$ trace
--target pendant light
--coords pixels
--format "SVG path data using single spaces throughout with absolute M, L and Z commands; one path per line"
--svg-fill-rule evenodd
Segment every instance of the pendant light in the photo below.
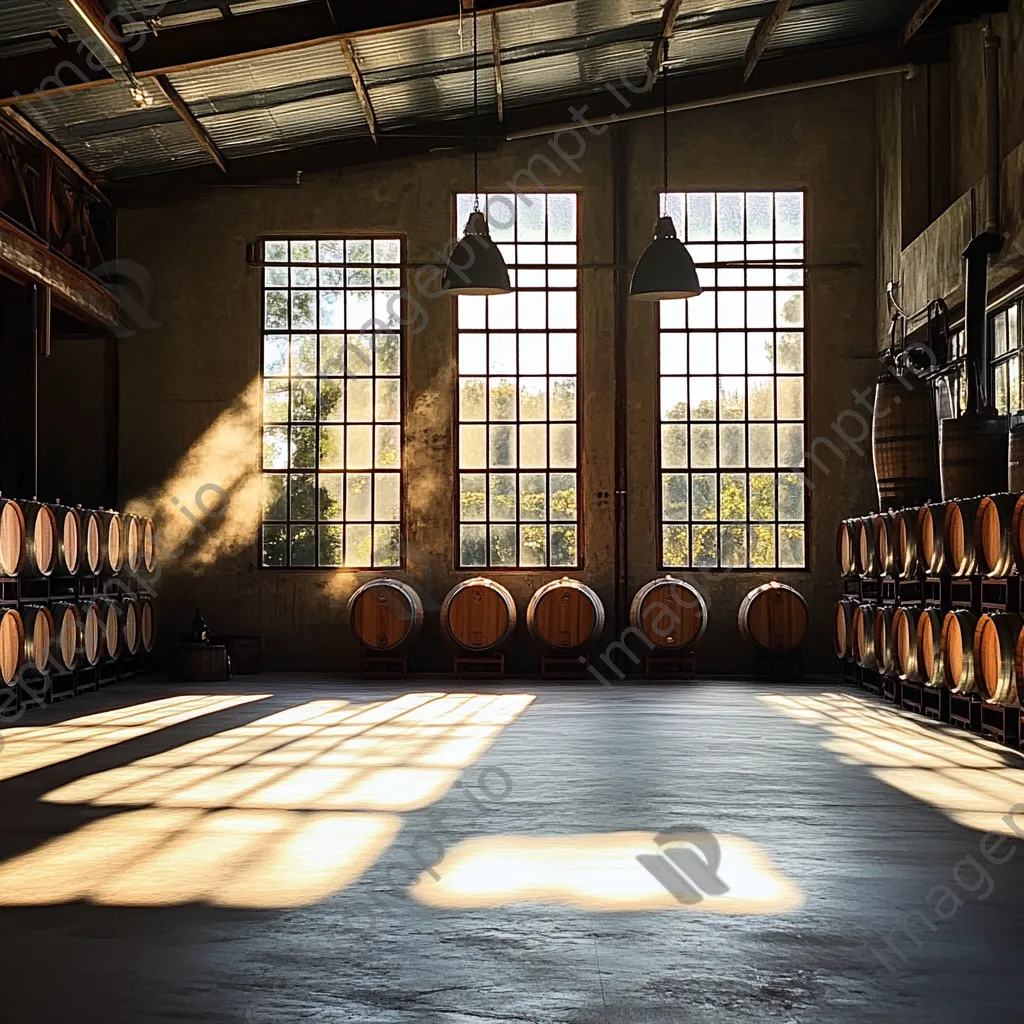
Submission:
M 492 295 L 512 292 L 509 275 L 504 258 L 490 236 L 485 214 L 479 208 L 479 138 L 474 135 L 474 207 L 468 219 L 463 236 L 450 255 L 444 272 L 442 284 L 443 290 L 452 295 Z M 474 126 L 478 120 L 479 104 L 479 78 L 477 34 L 477 9 L 474 1 L 473 14 L 474 85 Z
M 664 215 L 659 217 L 655 227 L 653 240 L 642 254 L 634 270 L 630 285 L 630 296 L 638 300 L 653 301 L 690 298 L 700 295 L 702 291 L 693 259 L 684 245 L 678 238 L 672 216 Z M 663 62 L 663 198 L 668 192 L 668 39 L 664 41 Z

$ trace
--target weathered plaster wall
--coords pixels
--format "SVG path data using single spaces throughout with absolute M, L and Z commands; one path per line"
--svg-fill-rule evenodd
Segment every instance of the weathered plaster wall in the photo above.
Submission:
M 900 161 L 897 157 L 903 123 L 891 113 L 900 106 L 893 93 L 900 90 L 904 96 L 913 86 L 898 80 L 885 79 L 877 85 L 880 200 L 879 215 L 879 348 L 887 344 L 884 287 L 890 278 L 898 281 L 902 308 L 915 311 L 934 298 L 942 298 L 955 310 L 963 303 L 963 272 L 961 253 L 972 237 L 984 228 L 987 193 L 985 179 L 986 131 L 983 23 L 981 19 L 954 30 L 949 81 L 948 123 L 951 131 L 947 167 L 935 164 L 931 173 L 949 175 L 951 205 L 903 249 L 906 236 L 901 200 L 901 169 L 918 156 L 904 152 Z M 1024 272 L 1024 197 L 1019 186 L 1024 168 L 1024 0 L 1011 0 L 1008 14 L 992 16 L 994 29 L 1001 39 L 1000 53 L 1002 230 L 1009 234 L 1004 250 L 992 264 L 991 287 L 994 298 Z M 904 250 L 897 259 L 891 254 Z
M 237 402 L 260 374 L 260 277 L 245 265 L 244 244 L 265 233 L 399 232 L 406 236 L 410 261 L 432 261 L 451 231 L 452 194 L 472 182 L 470 158 L 441 153 L 418 160 L 309 176 L 301 189 L 222 190 L 169 206 L 123 212 L 119 251 L 147 267 L 157 286 L 151 312 L 160 326 L 122 345 L 121 482 L 123 500 L 155 495 L 161 519 L 176 523 L 171 497 L 194 510 L 193 494 L 202 483 L 217 483 L 233 494 L 226 515 L 179 558 L 165 558 L 159 583 L 164 643 L 177 639 L 198 605 L 216 630 L 261 633 L 270 663 L 308 669 L 350 667 L 356 652 L 343 613 L 349 593 L 374 573 L 256 570 L 255 560 L 257 420 Z M 835 434 L 830 424 L 853 403 L 850 387 L 866 387 L 873 376 L 875 260 L 875 114 L 873 85 L 858 84 L 674 116 L 673 189 L 808 189 L 808 338 L 808 438 Z M 454 570 L 452 513 L 453 342 L 450 300 L 423 301 L 428 323 L 408 339 L 406 429 L 408 566 L 402 575 L 417 585 L 427 609 L 425 634 L 410 661 L 415 670 L 441 669 L 451 665 L 437 625 L 437 607 L 451 585 L 472 573 Z M 608 268 L 582 271 L 582 376 L 584 434 L 581 491 L 586 566 L 577 573 L 613 609 L 613 503 L 613 448 L 613 278 Z M 630 584 L 634 590 L 656 574 L 654 449 L 658 406 L 654 308 L 633 306 L 628 337 Z M 812 671 L 834 671 L 827 618 L 837 590 L 831 548 L 836 520 L 871 503 L 870 455 L 850 455 L 842 444 L 843 458 L 824 450 L 811 497 L 812 566 L 809 572 L 782 574 L 808 597 L 814 619 L 805 662 Z M 553 174 L 540 163 L 533 165 L 547 187 L 580 190 L 582 262 L 612 262 L 611 132 L 588 135 L 578 171 Z M 771 573 L 697 576 L 710 601 L 712 626 L 699 651 L 702 671 L 750 671 L 753 658 L 737 640 L 736 612 L 743 595 Z M 650 236 L 659 184 L 659 125 L 651 119 L 629 126 L 630 258 L 637 257 Z M 528 139 L 481 159 L 481 189 L 499 191 L 547 142 Z M 522 610 L 535 588 L 561 573 L 501 572 Z M 510 651 L 511 666 L 527 671 L 538 662 L 522 626 Z M 190 451 L 200 456 L 182 470 L 181 461 Z M 843 424 L 853 438 L 859 427 Z

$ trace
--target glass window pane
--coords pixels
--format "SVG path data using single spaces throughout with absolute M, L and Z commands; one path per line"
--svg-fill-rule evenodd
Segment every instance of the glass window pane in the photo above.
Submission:
M 262 534 L 262 566 L 267 567 L 285 567 L 288 563 L 287 525 L 263 525 Z
M 346 527 L 345 534 L 345 565 L 351 567 L 372 566 L 372 526 L 368 524 L 351 524 Z
M 264 474 L 262 480 L 262 490 L 263 516 L 264 520 L 275 520 L 282 521 L 287 519 L 288 485 L 288 478 L 286 474 L 280 473 Z
M 396 523 L 400 520 L 401 502 L 401 479 L 398 473 L 381 473 L 374 473 L 374 519 L 381 522 Z
M 460 564 L 465 567 L 481 567 L 487 565 L 487 528 L 483 525 L 463 525 L 460 529 Z
M 460 520 L 465 521 L 485 521 L 487 508 L 486 474 L 478 474 L 462 473 L 460 477 Z
M 720 479 L 720 504 L 719 520 L 724 521 L 744 521 L 748 518 L 747 513 L 747 482 L 745 474 L 723 474 Z
M 370 474 L 356 473 L 347 473 L 346 478 L 345 507 L 345 518 L 347 522 L 359 522 L 371 520 L 372 486 L 372 479 Z
M 320 430 L 319 445 L 319 466 L 323 469 L 343 469 L 345 465 L 344 457 L 345 447 L 345 428 L 341 426 L 321 426 Z
M 319 565 L 323 567 L 339 567 L 343 565 L 343 535 L 344 527 L 340 525 L 320 525 L 319 530 Z
M 311 525 L 297 525 L 290 527 L 290 562 L 291 566 L 306 567 L 315 566 L 315 528 Z
M 344 516 L 344 475 L 339 473 L 320 473 L 318 480 L 319 502 L 319 519 L 324 520 L 342 520 Z
M 578 519 L 577 487 L 578 488 L 576 473 L 552 473 L 550 477 L 550 491 L 551 519 L 555 521 L 573 521 Z
M 292 474 L 290 478 L 290 490 L 291 494 L 290 515 L 290 520 L 309 521 L 316 520 L 316 494 L 314 484 L 315 478 L 313 474 Z
M 548 519 L 547 492 L 547 479 L 544 473 L 526 473 L 519 476 L 519 513 L 520 519 L 530 521 Z
M 578 541 L 578 527 L 574 525 L 553 524 L 550 529 L 550 564 L 555 567 L 575 567 L 579 566 Z
M 287 381 L 268 379 L 264 379 L 263 419 L 265 423 L 282 422 L 287 422 L 289 415 L 289 387 Z

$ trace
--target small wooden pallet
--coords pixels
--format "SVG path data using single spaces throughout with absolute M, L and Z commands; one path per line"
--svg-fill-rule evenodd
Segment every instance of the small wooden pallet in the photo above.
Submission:
M 913 711 L 919 713 L 923 713 L 923 687 L 919 684 L 911 682 L 902 682 L 900 686 L 900 706 L 905 710 Z
M 1019 607 L 1019 598 L 1020 594 L 1019 577 L 1012 576 L 1003 578 L 982 579 L 980 585 L 980 604 L 982 610 L 1009 611 L 1016 611 Z
M 360 678 L 371 679 L 394 679 L 403 680 L 407 678 L 407 655 L 404 651 L 394 654 L 366 653 L 357 657 L 357 673 Z
M 925 578 L 923 582 L 924 602 L 926 606 L 941 607 L 949 605 L 949 581 L 947 577 L 931 576 Z
M 976 578 L 967 578 L 951 579 L 949 584 L 950 604 L 955 608 L 978 609 L 980 605 L 980 587 Z
M 543 680 L 571 680 L 575 681 L 582 680 L 592 681 L 595 677 L 587 671 L 590 662 L 589 658 L 571 657 L 543 654 L 541 660 L 541 675 Z
M 980 732 L 980 705 L 969 696 L 950 693 L 950 702 L 949 718 L 950 724 L 967 731 Z
M 869 693 L 878 696 L 882 696 L 883 686 L 883 680 L 877 673 L 871 670 L 860 669 L 860 680 L 862 688 Z
M 678 654 L 647 654 L 645 660 L 645 678 L 655 680 L 693 680 L 696 676 L 696 659 L 694 651 Z
M 942 688 L 924 687 L 922 694 L 922 712 L 925 716 L 939 721 L 948 723 L 950 719 L 949 715 L 950 709 L 950 694 L 948 689 Z
M 504 656 L 501 652 L 493 655 L 465 655 L 455 654 L 453 661 L 453 674 L 456 679 L 502 679 L 504 675 Z
M 897 579 L 896 584 L 897 603 L 902 606 L 919 606 L 925 603 L 924 590 L 924 584 L 921 578 L 903 578 Z
M 1018 746 L 1020 735 L 1020 714 L 1019 709 L 997 705 L 984 701 L 979 701 L 980 711 L 980 730 L 982 735 L 1005 745 Z

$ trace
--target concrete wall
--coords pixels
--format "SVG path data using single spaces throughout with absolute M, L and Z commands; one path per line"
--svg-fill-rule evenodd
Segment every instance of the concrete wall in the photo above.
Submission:
M 178 556 L 166 552 L 159 582 L 164 642 L 176 640 L 198 605 L 215 630 L 262 633 L 269 663 L 311 669 L 349 668 L 356 652 L 343 613 L 348 595 L 374 573 L 258 570 L 256 566 L 258 411 L 250 390 L 260 371 L 260 276 L 245 266 L 245 244 L 263 233 L 404 233 L 411 262 L 436 261 L 438 246 L 450 237 L 452 194 L 471 184 L 472 161 L 464 155 L 438 154 L 411 161 L 309 176 L 300 189 L 222 190 L 164 207 L 122 212 L 119 252 L 145 266 L 157 284 L 151 314 L 160 325 L 121 346 L 121 499 L 138 499 L 156 510 L 168 550 L 181 544 L 197 488 L 213 482 L 232 496 L 225 515 L 209 523 Z M 808 438 L 836 434 L 830 425 L 852 404 L 851 387 L 867 388 L 875 372 L 875 113 L 873 85 L 863 83 L 677 115 L 673 119 L 672 189 L 807 189 Z M 406 426 L 408 567 L 404 574 L 426 598 L 427 628 L 411 662 L 413 669 L 448 668 L 450 654 L 439 640 L 436 608 L 453 583 L 474 573 L 454 570 L 452 509 L 453 345 L 450 299 L 424 303 L 429 323 L 408 340 Z M 583 359 L 581 370 L 584 433 L 581 493 L 586 565 L 577 574 L 613 609 L 613 521 L 613 491 L 613 275 L 608 268 L 581 272 Z M 628 339 L 630 591 L 656 575 L 655 442 L 658 415 L 655 308 L 632 305 Z M 829 640 L 829 614 L 838 590 L 831 547 L 836 521 L 872 504 L 870 454 L 852 456 L 840 442 L 838 456 L 825 449 L 810 498 L 812 562 L 809 572 L 781 574 L 808 597 L 814 622 L 804 660 L 811 671 L 835 671 Z M 533 167 L 548 187 L 580 190 L 582 262 L 612 262 L 611 132 L 587 135 L 578 173 Z M 697 575 L 710 604 L 711 626 L 698 655 L 703 672 L 739 673 L 752 669 L 752 657 L 737 640 L 736 612 L 743 595 L 772 576 L 769 572 Z M 649 119 L 628 126 L 630 258 L 637 258 L 651 234 L 660 179 L 660 125 Z M 481 189 L 498 191 L 547 144 L 543 139 L 511 144 L 481 159 Z M 536 588 L 561 572 L 500 572 L 522 608 Z M 528 670 L 538 659 L 522 628 L 510 653 L 513 666 Z M 856 439 L 860 429 L 847 419 L 842 426 Z

